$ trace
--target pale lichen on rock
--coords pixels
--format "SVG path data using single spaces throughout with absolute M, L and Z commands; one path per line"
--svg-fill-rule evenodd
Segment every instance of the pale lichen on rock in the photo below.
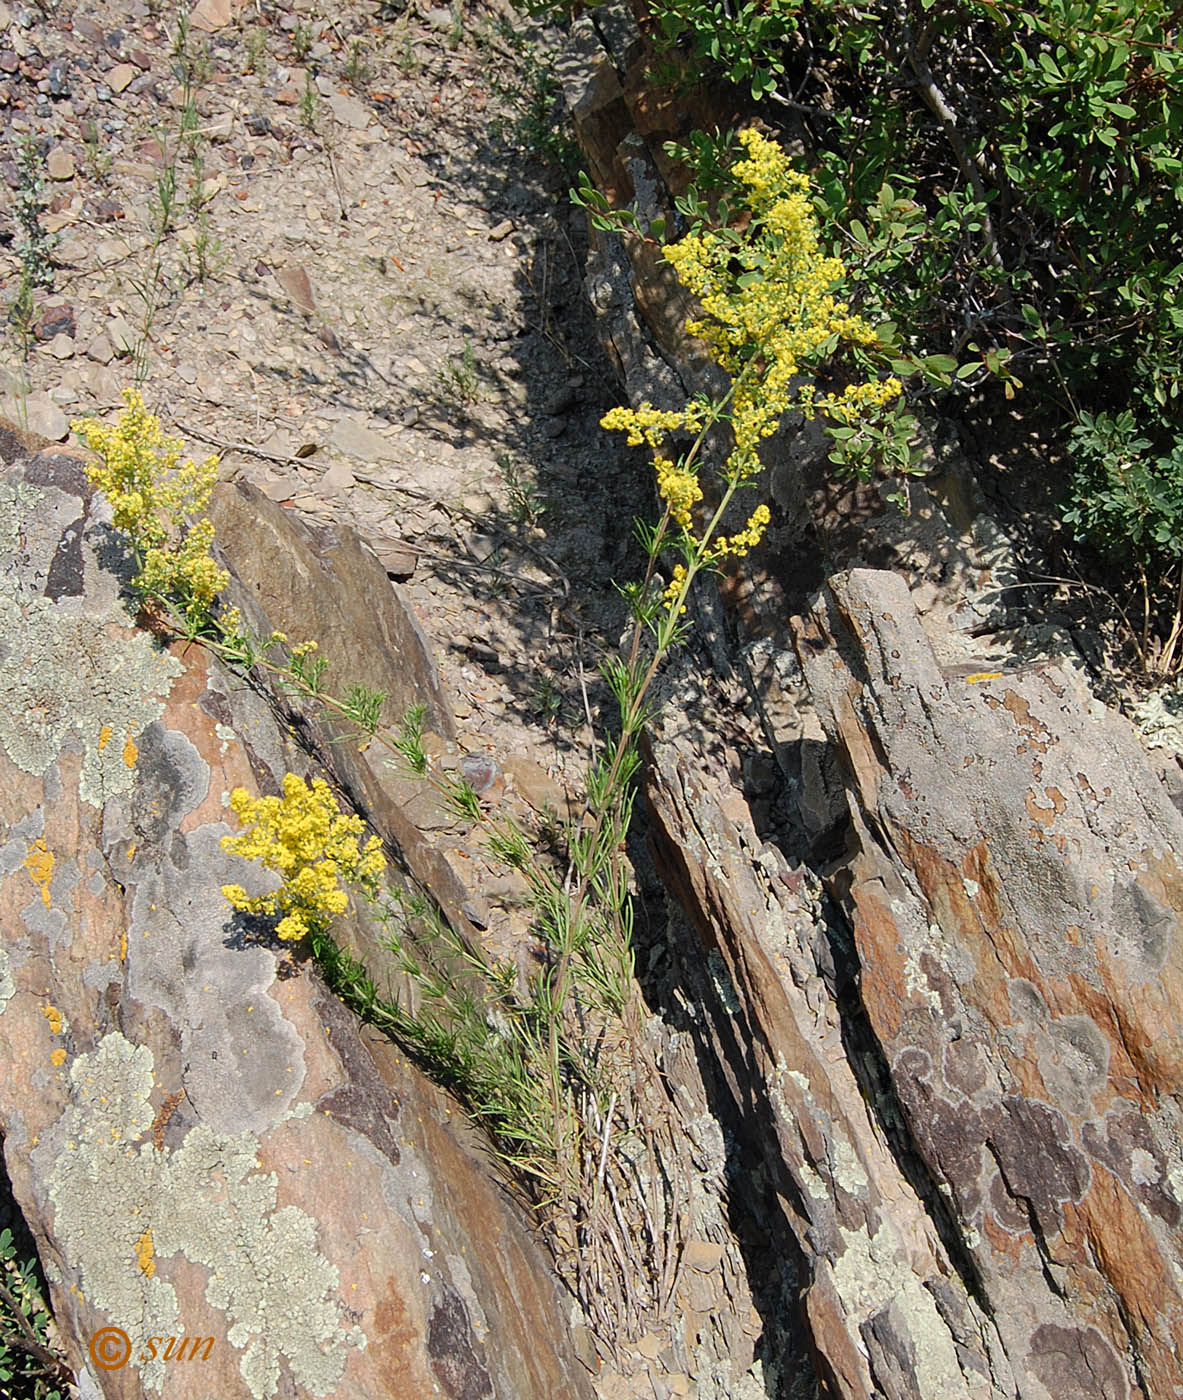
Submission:
M 969 1400 L 969 1390 L 959 1363 L 954 1340 L 929 1291 L 908 1265 L 905 1244 L 891 1221 L 883 1217 L 873 1235 L 867 1227 L 851 1231 L 839 1226 L 845 1249 L 832 1266 L 835 1286 L 846 1307 L 857 1317 L 864 1318 L 863 1333 L 869 1324 L 894 1335 L 894 1345 L 909 1351 L 909 1376 L 916 1386 L 916 1400 Z
M 94 1053 L 80 1055 L 71 1066 L 72 1099 L 53 1142 L 43 1139 L 42 1152 L 58 1157 L 47 1176 L 57 1235 L 77 1272 L 81 1293 L 136 1342 L 150 1335 L 176 1335 L 182 1328 L 176 1292 L 162 1273 L 162 1262 L 178 1255 L 210 1270 L 205 1301 L 227 1314 L 227 1340 L 241 1351 L 239 1367 L 251 1396 L 263 1400 L 277 1392 L 283 1360 L 297 1384 L 316 1396 L 328 1394 L 341 1382 L 349 1352 L 366 1344 L 361 1331 L 343 1326 L 342 1309 L 335 1297 L 339 1270 L 316 1251 L 316 1221 L 294 1204 L 276 1208 L 277 1176 L 258 1170 L 258 1141 L 249 1133 L 221 1138 L 204 1125 L 195 1126 L 175 1150 L 142 1140 L 152 1128 L 153 1054 L 115 1032 L 105 1036 Z M 143 1360 L 139 1373 L 145 1389 L 160 1391 L 165 1376 L 162 1360 Z M 138 1264 L 140 1241 L 150 1227 L 156 1271 L 149 1277 Z
M 0 947 L 0 1014 L 2 1014 L 8 1002 L 15 994 L 16 989 L 11 974 L 11 965 L 8 953 Z
M 98 807 L 111 795 L 127 791 L 133 785 L 135 740 L 163 711 L 163 701 L 182 665 L 141 632 L 127 632 L 129 618 L 114 605 L 82 613 L 31 590 L 26 569 L 23 582 L 13 564 L 19 564 L 21 522 L 37 516 L 45 493 L 24 483 L 0 482 L 0 637 L 0 746 L 17 767 L 36 776 L 44 775 L 66 747 L 76 746 L 84 753 L 79 789 L 84 800 Z

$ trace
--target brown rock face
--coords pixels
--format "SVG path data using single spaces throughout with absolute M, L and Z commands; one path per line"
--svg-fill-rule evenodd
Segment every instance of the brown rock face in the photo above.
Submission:
M 265 700 L 194 646 L 163 647 L 132 623 L 119 588 L 128 566 L 73 457 L 47 452 L 0 475 L 0 1041 L 0 1134 L 15 1197 L 35 1236 L 81 1394 L 112 1396 L 339 1396 L 474 1400 L 587 1395 L 586 1373 L 574 1358 L 550 1275 L 466 1134 L 449 1121 L 450 1107 L 389 1045 L 365 1035 L 312 969 L 221 898 L 222 883 L 263 878 L 219 846 L 229 827 L 226 794 L 236 786 L 274 791 L 283 771 L 308 766 Z
M 1182 820 L 1152 772 L 1128 723 L 1097 704 L 1068 669 L 948 677 L 939 669 L 902 578 L 857 570 L 832 579 L 809 621 L 798 629 L 798 648 L 824 728 L 845 762 L 856 848 L 843 883 L 861 970 L 860 996 L 915 1146 L 953 1215 L 980 1300 L 995 1326 L 1018 1395 L 1069 1400 L 1176 1397 L 1183 1386 L 1181 1087 L 1183 1076 Z
M 456 726 L 423 632 L 376 558 L 348 528 L 315 526 L 271 501 L 247 483 L 217 488 L 209 510 L 219 548 L 235 569 L 230 595 L 257 636 L 278 628 L 293 643 L 314 638 L 330 667 L 324 683 L 326 693 L 344 695 L 355 682 L 385 693 L 381 722 L 396 732 L 405 713 L 416 703 L 426 706 L 425 727 L 451 738 Z M 462 907 L 469 896 L 444 857 L 426 839 L 406 810 L 406 783 L 388 751 L 375 744 L 360 751 L 356 742 L 342 742 L 351 730 L 313 703 L 292 701 L 305 744 L 398 849 L 412 875 L 433 897 L 459 932 L 470 930 Z M 372 971 L 379 972 L 383 961 L 374 939 Z
M 950 1257 L 904 1165 L 894 1157 L 871 1111 L 852 1060 L 866 1054 L 852 1052 L 830 991 L 835 972 L 812 908 L 816 882 L 790 870 L 778 849 L 760 842 L 731 790 L 698 776 L 699 756 L 669 740 L 656 746 L 650 767 L 649 804 L 660 872 L 689 915 L 702 944 L 703 977 L 695 988 L 702 1045 L 716 1063 L 726 1102 L 715 1106 L 737 1144 L 736 1190 L 766 1235 L 768 1257 L 749 1249 L 749 1277 L 789 1274 L 802 1301 L 797 1318 L 780 1305 L 777 1365 L 787 1384 L 778 1394 L 813 1394 L 850 1400 L 962 1400 L 1013 1393 L 991 1383 L 997 1339 Z M 809 1371 L 816 1373 L 819 1390 L 803 1381 Z
M 247 482 L 217 488 L 209 510 L 220 549 L 233 564 L 236 576 L 274 627 L 288 634 L 292 643 L 314 638 L 331 666 L 325 686 L 343 692 L 356 681 L 386 694 L 382 715 L 384 725 L 397 727 L 407 709 L 416 702 L 427 705 L 425 726 L 446 737 L 454 736 L 456 727 L 423 633 L 389 581 L 379 559 L 347 528 L 314 525 L 277 504 Z
M 690 726 L 654 733 L 647 792 L 658 870 L 687 913 L 702 950 L 684 957 L 681 970 L 697 1007 L 697 1042 L 717 1066 L 715 1107 L 735 1143 L 735 1187 L 801 1294 L 800 1318 L 783 1317 L 782 1376 L 809 1366 L 824 1395 L 853 1400 L 1171 1400 L 1183 1392 L 1180 1063 L 1183 1046 L 1183 958 L 1178 925 L 1183 824 L 1127 723 L 1095 701 L 1071 671 L 1054 667 L 1017 673 L 941 671 L 904 581 L 894 574 L 859 570 L 833 578 L 809 620 L 796 624 L 798 650 L 819 718 L 844 770 L 854 840 L 826 883 L 848 920 L 827 912 L 817 877 L 757 837 L 742 798 L 704 759 Z

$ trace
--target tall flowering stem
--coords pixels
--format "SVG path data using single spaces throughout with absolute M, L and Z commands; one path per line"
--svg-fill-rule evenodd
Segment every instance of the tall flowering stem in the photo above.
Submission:
M 618 868 L 631 808 L 629 781 L 637 769 L 637 741 L 648 714 L 648 693 L 663 660 L 684 634 L 688 594 L 698 574 L 745 556 L 759 544 L 772 516 L 766 503 L 757 504 L 740 530 L 726 535 L 721 527 L 735 494 L 754 483 L 761 469 L 759 450 L 790 408 L 848 424 L 898 398 L 903 387 L 895 377 L 871 378 L 822 396 L 801 377 L 842 347 L 876 347 L 879 336 L 836 292 L 846 273 L 840 260 L 824 255 L 805 175 L 793 170 L 781 147 L 752 129 L 738 135 L 744 154 L 730 169 L 748 219 L 744 229 L 697 227 L 663 253 L 703 310 L 688 326 L 731 382 L 718 399 L 694 398 L 680 410 L 659 410 L 649 403 L 612 409 L 601 426 L 626 433 L 629 444 L 650 449 L 663 513 L 656 527 L 640 531 L 649 555 L 644 580 L 624 591 L 635 616 L 627 657 L 604 668 L 620 705 L 620 737 L 589 778 L 589 813 L 573 847 L 569 908 L 562 923 L 551 981 L 551 1005 L 566 1007 L 585 940 L 588 905 L 596 900 L 602 870 L 612 872 L 605 887 L 614 893 L 624 887 Z M 706 494 L 699 476 L 707 437 L 720 428 L 731 442 L 719 474 L 718 504 L 704 517 L 701 510 Z M 561 1158 L 564 1151 L 559 1016 L 550 1026 L 551 1085 Z M 622 932 L 613 957 L 630 991 L 622 1008 L 627 1023 L 639 1009 L 631 984 L 631 951 Z M 689 448 L 675 456 L 666 445 L 674 433 L 693 436 Z M 663 556 L 675 559 L 664 591 L 654 585 Z
M 697 226 L 664 254 L 703 310 L 689 328 L 728 378 L 723 393 L 696 397 L 680 409 L 616 408 L 602 422 L 651 452 L 661 510 L 657 525 L 639 527 L 648 556 L 644 577 L 623 590 L 635 620 L 630 641 L 603 669 L 619 705 L 619 735 L 590 765 L 585 813 L 567 832 L 568 864 L 555 868 L 513 822 L 492 820 L 471 788 L 432 766 L 420 739 L 421 714 L 393 735 L 379 723 L 383 696 L 356 686 L 339 698 L 327 692 L 312 639 L 287 648 L 283 634 L 252 640 L 234 609 L 212 607 L 226 579 L 209 554 L 213 530 L 203 513 L 217 463 L 185 464 L 134 395 L 118 426 L 79 425 L 102 462 L 90 470 L 138 556 L 137 586 L 165 602 L 170 620 L 245 674 L 257 671 L 356 727 L 362 740 L 383 746 L 433 783 L 467 820 L 485 823 L 487 850 L 525 878 L 545 959 L 524 987 L 516 961 L 489 954 L 405 891 L 389 944 L 415 993 L 408 1003 L 382 996 L 365 970 L 334 947 L 330 923 L 348 904 L 345 885 L 377 903 L 385 865 L 378 842 L 338 808 L 325 784 L 286 775 L 281 797 L 255 798 L 239 790 L 230 801 L 242 829 L 225 847 L 277 874 L 280 888 L 257 896 L 234 884 L 224 890 L 234 908 L 277 917 L 280 937 L 308 942 L 334 985 L 368 1018 L 397 1034 L 463 1095 L 537 1191 L 554 1247 L 604 1337 L 617 1337 L 671 1306 L 681 1243 L 693 1229 L 689 1198 L 675 1171 L 682 1125 L 664 1090 L 634 976 L 630 876 L 626 853 L 641 732 L 651 714 L 650 689 L 666 656 L 686 634 L 687 600 L 697 577 L 755 549 L 771 520 L 768 505 L 757 503 L 739 528 L 724 525 L 736 494 L 757 484 L 760 447 L 790 409 L 856 426 L 901 394 L 896 378 L 857 380 L 838 393 L 820 393 L 803 377 L 843 347 L 868 361 L 878 336 L 840 297 L 843 264 L 823 255 L 804 177 L 775 144 L 752 130 L 740 135 L 744 156 L 730 169 L 746 219 L 742 226 Z M 602 1283 L 614 1276 L 634 1316 L 615 1315 Z M 701 478 L 708 447 L 723 460 L 714 483 Z M 456 982 L 459 963 L 478 990 Z

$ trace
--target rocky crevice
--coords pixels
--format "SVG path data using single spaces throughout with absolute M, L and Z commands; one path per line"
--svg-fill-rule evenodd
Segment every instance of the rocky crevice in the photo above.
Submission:
M 953 454 L 914 495 L 914 517 L 874 520 L 861 537 L 800 516 L 809 499 L 798 485 L 811 449 L 791 428 L 768 446 L 775 516 L 763 556 L 698 609 L 712 682 L 681 673 L 651 734 L 645 796 L 657 874 L 678 910 L 669 921 L 674 948 L 657 994 L 663 1006 L 693 1006 L 696 1041 L 721 1119 L 778 1190 L 733 1177 L 732 1203 L 791 1256 L 802 1306 L 782 1343 L 785 1357 L 811 1353 L 810 1381 L 779 1375 L 769 1394 L 808 1384 L 838 1396 L 1170 1397 L 1179 1384 L 1180 1276 L 1172 1231 L 1182 1184 L 1172 1091 L 1179 1030 L 1171 1008 L 1180 965 L 1177 815 L 1131 729 L 1089 693 L 1065 638 L 999 604 L 1000 586 L 1015 581 L 1014 555 Z M 701 387 L 701 366 L 677 339 L 683 311 L 640 257 L 601 247 L 590 276 L 605 335 L 633 402 Z M 651 217 L 667 211 L 659 142 L 679 133 L 680 113 L 663 124 L 630 84 L 626 40 L 571 100 L 587 160 L 603 188 Z M 842 571 L 811 601 L 789 552 L 812 534 L 827 555 L 890 564 L 897 572 Z M 737 720 L 729 687 L 738 668 L 756 701 L 754 726 Z M 790 1291 L 773 1296 L 754 1285 L 772 1323 L 794 1317 Z M 597 290 L 613 267 L 617 298 Z M 748 1277 L 768 1276 L 757 1254 Z

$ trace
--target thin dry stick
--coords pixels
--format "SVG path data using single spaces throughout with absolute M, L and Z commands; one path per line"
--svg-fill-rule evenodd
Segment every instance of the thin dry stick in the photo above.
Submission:
M 332 149 L 326 143 L 325 150 L 332 178 L 342 221 L 348 221 L 348 214 L 339 172 Z
M 629 1306 L 638 1317 L 646 1310 L 642 1306 L 633 1286 L 633 1275 L 638 1272 L 637 1262 L 630 1251 L 621 1243 L 621 1239 L 626 1242 L 631 1239 L 631 1234 L 625 1222 L 615 1185 L 610 1172 L 606 1177 L 606 1183 L 615 1218 L 620 1231 L 619 1240 L 610 1220 L 606 1222 L 605 1232 L 617 1256 L 621 1278 Z
M 26 1316 L 18 1300 L 5 1285 L 0 1284 L 0 1299 L 10 1311 L 20 1333 L 19 1337 L 7 1332 L 5 1337 L 39 1361 L 56 1375 L 61 1375 L 66 1371 L 62 1359 L 41 1343 Z
M 918 89 L 923 100 L 940 123 L 949 144 L 963 173 L 970 182 L 981 210 L 990 261 L 998 269 L 1004 266 L 992 220 L 987 204 L 987 195 L 980 168 L 981 156 L 976 161 L 971 157 L 958 129 L 958 116 L 951 108 L 923 56 L 913 49 L 906 55 L 918 81 Z

